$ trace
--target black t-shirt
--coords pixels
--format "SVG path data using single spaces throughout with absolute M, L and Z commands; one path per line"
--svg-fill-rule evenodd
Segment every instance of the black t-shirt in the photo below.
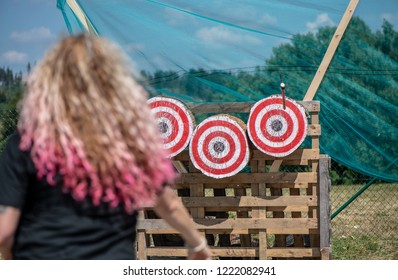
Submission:
M 58 186 L 51 186 L 44 180 L 37 180 L 37 171 L 28 152 L 23 152 L 18 149 L 20 137 L 17 132 L 9 137 L 7 144 L 0 158 L 0 205 L 12 206 L 21 210 L 21 217 L 12 249 L 14 259 L 135 259 L 135 230 L 137 214 L 127 215 L 122 208 L 110 208 L 105 204 L 95 207 L 88 200 L 80 203 L 75 201 L 70 195 L 63 192 L 60 184 L 63 179 L 57 178 Z

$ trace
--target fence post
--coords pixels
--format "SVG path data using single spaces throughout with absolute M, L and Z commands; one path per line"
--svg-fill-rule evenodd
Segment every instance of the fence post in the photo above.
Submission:
M 323 156 L 325 157 L 320 157 L 319 162 L 318 178 L 319 186 L 319 221 L 320 237 L 320 241 L 321 259 L 331 259 L 331 223 L 330 216 L 331 210 L 330 199 L 331 181 L 329 175 L 330 163 L 331 159 L 327 156 Z

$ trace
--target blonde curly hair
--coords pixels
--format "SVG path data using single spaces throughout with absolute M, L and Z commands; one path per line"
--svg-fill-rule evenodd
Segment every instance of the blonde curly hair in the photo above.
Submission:
M 20 148 L 29 152 L 38 171 L 38 178 L 46 178 L 51 185 L 55 185 L 54 175 L 59 174 L 63 177 L 63 189 L 71 194 L 75 199 L 80 201 L 90 197 L 96 206 L 105 201 L 113 207 L 122 204 L 127 212 L 132 212 L 137 209 L 152 203 L 165 184 L 174 181 L 175 173 L 170 161 L 164 151 L 157 127 L 147 104 L 147 93 L 133 78 L 131 64 L 120 49 L 106 39 L 83 34 L 79 34 L 61 40 L 34 69 L 28 79 L 26 93 L 22 105 L 18 126 L 21 136 Z

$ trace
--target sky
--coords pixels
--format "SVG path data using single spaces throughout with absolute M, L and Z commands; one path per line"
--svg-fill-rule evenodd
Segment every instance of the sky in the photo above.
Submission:
M 28 62 L 33 65 L 42 58 L 48 49 L 60 38 L 69 34 L 61 12 L 56 7 L 56 0 L 0 0 L 0 67 L 9 67 L 15 72 L 26 72 Z M 271 12 L 256 13 L 262 21 L 275 26 L 274 30 L 280 29 L 281 31 L 292 30 L 300 32 L 316 31 L 320 26 L 331 25 L 337 25 L 349 1 L 336 0 L 336 9 L 340 12 L 321 12 L 308 15 L 304 13 L 297 12 L 295 16 L 302 16 L 300 24 L 295 24 L 291 15 L 281 19 Z M 398 0 L 361 0 L 354 14 L 361 17 L 374 31 L 380 29 L 383 19 L 389 20 L 398 30 Z M 225 43 L 240 40 L 244 40 L 249 44 L 261 46 L 256 38 L 237 33 L 233 34 L 227 30 L 209 26 L 197 30 L 195 35 L 202 42 L 213 44 L 221 40 Z M 178 24 L 178 15 L 169 11 L 158 9 L 164 12 L 164 16 L 168 16 L 168 22 L 170 26 Z M 296 1 L 289 2 L 319 5 L 326 3 L 332 4 L 331 0 L 319 1 L 300 0 Z M 94 6 L 96 2 L 92 0 L 81 0 L 82 3 L 87 2 Z M 248 9 L 244 14 L 241 9 L 241 15 L 251 15 Z M 270 52 L 273 46 L 268 46 Z M 129 45 L 125 45 L 127 52 Z M 275 4 L 279 2 L 270 0 Z M 118 24 L 123 27 L 123 22 Z M 290 1 L 284 0 L 285 4 Z M 136 0 L 137 5 L 140 1 Z

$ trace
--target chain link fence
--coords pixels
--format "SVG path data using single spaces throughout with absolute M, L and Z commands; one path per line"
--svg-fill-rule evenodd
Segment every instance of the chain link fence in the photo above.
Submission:
M 1 110 L 0 108 L 0 153 L 3 151 L 4 147 L 6 141 L 8 136 L 13 133 L 16 127 L 17 123 L 18 114 L 16 110 Z
M 332 165 L 330 173 L 332 184 L 332 189 L 330 197 L 332 208 L 332 213 L 336 214 L 332 220 L 332 251 L 333 259 L 398 259 L 398 239 L 396 235 L 398 231 L 398 183 L 391 183 L 379 181 L 352 170 L 332 160 Z M 15 130 L 17 119 L 17 112 L 14 110 L 0 110 L 0 153 L 2 152 L 6 139 Z M 354 196 L 362 191 L 362 193 L 343 209 L 342 207 Z M 368 187 L 364 192 L 363 187 Z
M 332 208 L 332 252 L 334 259 L 398 259 L 398 239 L 396 235 L 398 231 L 398 183 L 391 183 L 379 181 L 351 170 L 344 178 L 335 174 L 341 174 L 347 169 L 334 162 L 331 172 L 332 185 L 332 189 L 330 197 Z M 348 203 L 351 199 L 352 203 Z

